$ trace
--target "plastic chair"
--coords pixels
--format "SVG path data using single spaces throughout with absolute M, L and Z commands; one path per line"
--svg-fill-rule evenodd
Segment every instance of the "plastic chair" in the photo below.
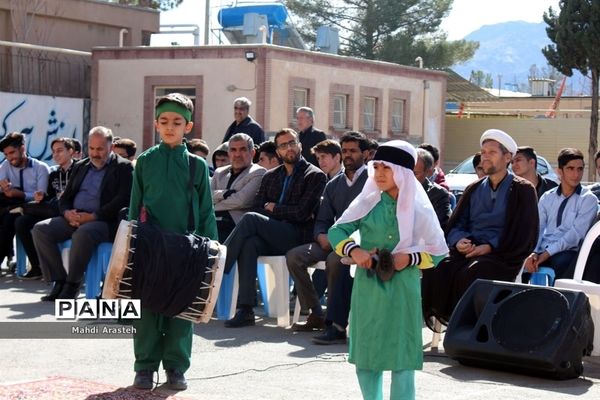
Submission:
M 600 285 L 592 282 L 586 281 L 582 279 L 588 257 L 592 246 L 597 237 L 600 236 L 600 222 L 596 222 L 590 229 L 586 235 L 580 250 L 577 260 L 573 279 L 556 279 L 554 286 L 558 288 L 577 290 L 584 292 L 587 296 L 590 302 L 592 319 L 595 327 L 594 334 L 592 357 L 600 355 Z
M 299 319 L 301 308 L 301 307 L 298 296 L 296 296 L 296 300 L 295 304 L 293 317 L 292 322 L 292 324 L 297 323 Z M 312 273 L 317 269 L 324 270 L 326 269 L 326 265 L 325 261 L 321 261 L 317 263 L 308 268 L 309 269 L 309 273 L 312 277 Z
M 529 283 L 532 285 L 545 286 L 554 286 L 555 276 L 555 272 L 553 268 L 543 266 L 538 268 L 538 271 L 531 274 Z
M 17 276 L 21 277 L 27 273 L 27 257 L 26 252 L 22 243 L 17 237 L 15 237 L 16 241 L 16 270 Z
M 87 299 L 96 299 L 101 293 L 101 286 L 107 271 L 112 250 L 112 242 L 103 242 L 98 245 L 94 251 L 86 269 L 85 276 L 85 294 Z M 72 243 L 71 239 L 58 244 L 63 260 L 63 265 L 68 273 L 68 256 Z
M 263 256 L 258 258 L 257 273 L 258 280 L 264 306 L 265 314 L 272 318 L 277 318 L 277 325 L 281 327 L 287 327 L 289 323 L 289 274 L 284 256 Z M 217 319 L 222 320 L 232 318 L 236 310 L 237 299 L 239 287 L 237 269 L 237 264 L 232 269 L 228 274 L 224 274 L 222 279 L 216 307 L 217 311 Z

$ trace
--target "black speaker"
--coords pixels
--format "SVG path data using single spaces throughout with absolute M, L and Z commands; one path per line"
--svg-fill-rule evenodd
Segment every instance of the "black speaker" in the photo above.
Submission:
M 478 279 L 472 284 L 457 305 L 450 319 L 444 341 L 445 353 L 465 365 L 477 366 L 555 379 L 569 379 L 578 377 L 583 371 L 582 356 L 591 354 L 594 329 L 591 317 L 589 301 L 584 293 L 570 290 Z

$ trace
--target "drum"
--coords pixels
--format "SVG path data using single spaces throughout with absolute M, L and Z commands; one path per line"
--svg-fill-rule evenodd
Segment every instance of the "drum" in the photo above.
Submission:
M 138 298 L 135 294 L 140 292 L 139 283 L 148 281 L 148 279 L 140 279 L 139 275 L 145 267 L 141 265 L 136 256 L 136 242 L 142 238 L 137 235 L 143 235 L 149 230 L 139 229 L 136 221 L 124 221 L 120 223 L 114 242 L 108 269 L 104 283 L 102 296 L 106 299 L 116 299 L 123 298 L 127 299 Z M 188 303 L 184 310 L 178 313 L 175 317 L 191 321 L 195 323 L 207 323 L 211 318 L 217 299 L 222 280 L 226 255 L 226 247 L 215 241 L 210 240 L 207 246 L 205 268 L 202 274 L 202 278 L 197 288 L 195 298 Z M 163 256 L 165 251 L 159 240 L 151 239 L 153 246 L 142 247 L 148 252 L 157 251 L 156 258 Z M 163 270 L 158 273 L 168 275 L 172 272 L 164 270 L 174 267 L 166 263 L 157 263 L 155 266 Z M 186 242 L 184 235 L 168 234 L 172 237 L 176 236 Z M 152 254 L 146 254 L 144 258 L 152 260 L 156 256 Z M 150 303 L 156 304 L 161 302 L 161 299 L 154 299 Z M 166 298 L 172 299 L 172 295 L 162 295 Z M 145 307 L 144 297 L 142 299 L 142 307 Z M 154 311 L 153 307 L 147 307 Z

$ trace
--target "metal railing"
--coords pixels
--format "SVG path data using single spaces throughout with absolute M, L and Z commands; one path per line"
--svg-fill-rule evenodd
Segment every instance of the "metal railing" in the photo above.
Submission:
M 90 98 L 91 78 L 91 57 L 90 53 L 61 49 L 15 43 L 0 42 L 0 91 L 65 97 Z

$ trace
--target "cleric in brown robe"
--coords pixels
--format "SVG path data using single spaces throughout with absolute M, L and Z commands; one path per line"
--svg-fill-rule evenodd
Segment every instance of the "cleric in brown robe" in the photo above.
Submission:
M 536 191 L 532 184 L 526 180 L 512 174 L 507 168 L 517 149 L 515 141 L 505 132 L 495 129 L 485 131 L 480 140 L 481 148 L 481 160 L 486 176 L 467 187 L 448 223 L 447 230 L 447 242 L 450 249 L 450 255 L 440 262 L 436 268 L 423 271 L 422 288 L 423 311 L 426 322 L 431 323 L 430 317 L 435 317 L 446 325 L 456 305 L 463 294 L 476 279 L 489 279 L 505 281 L 513 281 L 517 275 L 525 258 L 530 254 L 536 244 L 539 226 Z

